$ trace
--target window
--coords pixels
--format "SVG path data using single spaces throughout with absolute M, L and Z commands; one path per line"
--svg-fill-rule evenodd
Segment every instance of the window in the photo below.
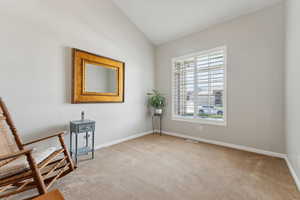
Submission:
M 211 124 L 215 124 L 226 125 L 226 46 L 203 52 L 176 58 L 173 59 L 172 82 L 172 95 L 173 119 Z

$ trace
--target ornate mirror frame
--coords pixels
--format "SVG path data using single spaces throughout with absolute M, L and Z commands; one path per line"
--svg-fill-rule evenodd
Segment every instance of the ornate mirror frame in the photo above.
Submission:
M 105 57 L 94 54 L 74 48 L 73 51 L 73 63 L 72 96 L 72 103 L 119 103 L 124 102 L 124 85 L 125 67 L 125 63 L 120 61 Z M 86 91 L 85 81 L 86 63 L 91 64 L 97 65 L 108 68 L 112 68 L 117 71 L 116 82 L 117 89 L 115 93 L 104 93 L 92 92 Z

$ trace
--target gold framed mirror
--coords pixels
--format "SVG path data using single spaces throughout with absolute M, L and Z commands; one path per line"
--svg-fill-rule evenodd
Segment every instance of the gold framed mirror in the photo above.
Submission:
M 117 103 L 120 102 L 124 102 L 124 73 L 125 63 L 120 61 L 105 57 L 97 55 L 77 49 L 73 49 L 73 64 L 72 103 L 98 103 L 113 102 Z

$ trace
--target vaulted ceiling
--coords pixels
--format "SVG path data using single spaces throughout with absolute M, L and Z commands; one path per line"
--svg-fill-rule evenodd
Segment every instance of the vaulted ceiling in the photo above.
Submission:
M 280 2 L 282 0 L 113 0 L 115 3 L 128 17 L 154 44 L 158 45 L 169 41 L 174 40 L 204 29 L 210 26 L 230 20 L 240 16 L 248 14 Z

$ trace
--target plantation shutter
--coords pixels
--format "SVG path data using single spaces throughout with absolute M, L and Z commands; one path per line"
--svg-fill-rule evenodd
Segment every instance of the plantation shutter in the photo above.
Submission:
M 225 72 L 225 49 L 217 49 L 205 53 L 177 59 L 173 63 L 174 67 L 173 72 L 173 113 L 177 116 L 193 118 L 218 119 L 218 120 L 223 119 L 224 113 L 224 94 Z

